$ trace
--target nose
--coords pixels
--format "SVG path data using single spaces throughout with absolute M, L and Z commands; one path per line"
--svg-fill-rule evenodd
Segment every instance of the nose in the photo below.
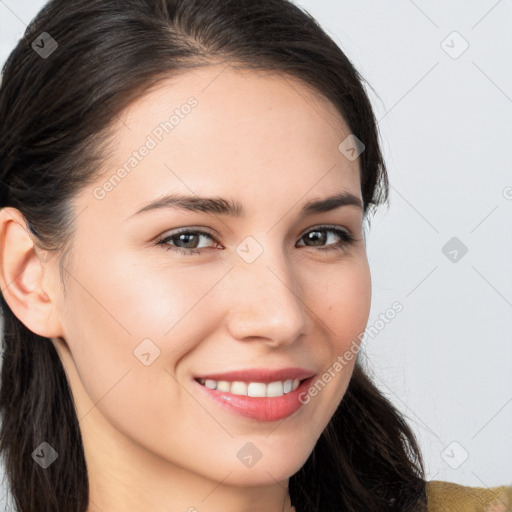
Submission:
M 266 340 L 268 345 L 275 346 L 292 344 L 301 334 L 306 334 L 311 327 L 307 308 L 301 292 L 301 281 L 282 253 L 277 251 L 272 254 L 267 248 L 256 261 L 249 263 L 239 260 L 228 276 L 229 281 L 226 292 L 228 299 L 228 330 L 235 339 L 244 340 L 248 338 L 257 338 Z

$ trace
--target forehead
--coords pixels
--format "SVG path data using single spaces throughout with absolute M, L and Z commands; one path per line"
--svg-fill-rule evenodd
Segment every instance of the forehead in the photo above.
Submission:
M 359 193 L 359 159 L 350 162 L 337 148 L 351 131 L 332 103 L 319 93 L 296 79 L 263 71 L 245 70 L 216 65 L 190 70 L 160 82 L 154 88 L 131 104 L 117 119 L 113 126 L 115 140 L 114 151 L 106 164 L 106 171 L 94 186 L 110 183 L 106 203 L 117 204 L 117 209 L 123 209 L 122 200 L 130 199 L 130 210 L 161 193 L 172 191 L 206 193 L 233 196 L 233 191 L 245 192 L 260 189 L 280 189 L 299 198 L 318 183 L 319 192 L 336 188 Z
M 130 104 L 120 117 L 117 128 L 121 129 L 131 122 L 144 122 L 144 118 L 153 117 L 151 113 L 157 113 L 159 120 L 166 112 L 171 112 L 193 95 L 202 106 L 202 112 L 232 118 L 239 118 L 241 124 L 246 117 L 260 113 L 263 107 L 266 114 L 273 112 L 277 115 L 285 113 L 289 115 L 293 111 L 300 113 L 299 118 L 306 116 L 311 121 L 316 117 L 315 127 L 321 120 L 333 131 L 349 129 L 335 107 L 320 91 L 293 76 L 271 71 L 238 68 L 217 64 L 190 69 L 158 82 L 146 93 Z
M 219 148 L 229 145 L 232 151 L 221 156 L 227 157 L 243 152 L 241 147 L 233 147 L 232 142 L 246 143 L 245 151 L 252 147 L 261 150 L 258 144 L 262 142 L 274 149 L 291 150 L 299 140 L 301 148 L 310 150 L 319 146 L 338 145 L 349 133 L 349 128 L 334 106 L 319 92 L 295 78 L 268 72 L 213 65 L 182 72 L 174 77 L 161 81 L 149 92 L 132 103 L 120 116 L 114 127 L 119 143 L 119 153 L 126 154 L 140 143 L 141 135 L 151 135 L 157 144 L 171 146 L 189 141 L 193 145 L 206 138 L 217 143 Z M 304 147 L 304 139 L 311 140 L 310 144 Z M 269 151 L 259 151 L 260 157 Z M 195 107 L 187 106 L 194 101 Z

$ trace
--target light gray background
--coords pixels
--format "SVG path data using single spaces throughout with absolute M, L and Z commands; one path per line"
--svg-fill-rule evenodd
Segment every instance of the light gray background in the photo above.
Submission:
M 425 458 L 428 478 L 481 487 L 512 484 L 512 175 L 512 70 L 510 59 L 512 44 L 512 0 L 445 3 L 439 0 L 381 2 L 376 0 L 295 0 L 314 16 L 336 41 L 379 96 L 368 89 L 378 119 L 391 185 L 390 208 L 383 208 L 373 220 L 367 241 L 373 287 L 372 309 L 368 325 L 377 329 L 363 345 L 378 385 L 405 415 L 418 437 Z M 45 2 L 37 0 L 0 0 L 0 60 L 2 64 L 29 22 Z M 441 249 L 454 236 L 469 250 L 452 262 Z M 404 307 L 389 323 L 377 322 L 396 300 Z

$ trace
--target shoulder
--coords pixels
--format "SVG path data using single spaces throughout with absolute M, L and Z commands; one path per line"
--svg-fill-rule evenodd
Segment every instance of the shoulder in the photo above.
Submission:
M 444 481 L 433 480 L 426 483 L 426 489 L 428 504 L 428 512 L 510 512 L 512 509 L 512 485 L 506 485 L 495 487 L 476 487 L 466 486 Z

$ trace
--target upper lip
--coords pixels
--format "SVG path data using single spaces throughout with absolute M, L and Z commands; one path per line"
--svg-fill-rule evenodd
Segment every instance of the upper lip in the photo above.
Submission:
M 227 372 L 196 376 L 195 379 L 208 379 L 218 381 L 225 381 L 232 382 L 236 381 L 249 382 L 269 383 L 277 381 L 282 381 L 290 379 L 297 379 L 302 380 L 315 375 L 315 372 L 303 368 L 293 367 L 287 367 L 289 368 L 275 369 L 256 368 L 252 369 L 238 370 Z

